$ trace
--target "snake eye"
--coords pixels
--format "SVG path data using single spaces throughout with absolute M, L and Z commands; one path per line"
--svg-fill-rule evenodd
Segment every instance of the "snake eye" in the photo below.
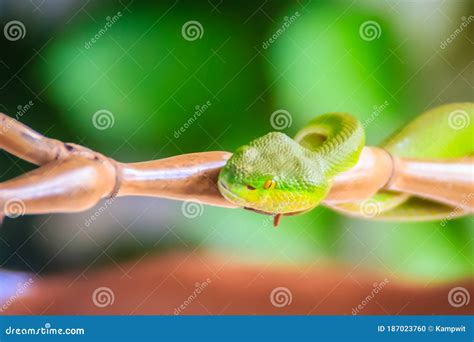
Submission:
M 248 188 L 246 189 L 252 190 L 256 190 L 256 188 L 250 185 L 245 186 Z
M 263 186 L 264 189 L 269 190 L 274 189 L 276 187 L 277 183 L 275 180 L 271 179 L 270 179 L 266 181 L 265 182 Z

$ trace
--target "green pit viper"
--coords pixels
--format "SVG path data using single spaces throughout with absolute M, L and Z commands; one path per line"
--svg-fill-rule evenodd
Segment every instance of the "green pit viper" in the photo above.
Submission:
M 305 212 L 314 208 L 323 200 L 330 190 L 332 180 L 337 174 L 348 170 L 355 165 L 365 144 L 365 134 L 362 124 L 354 117 L 345 113 L 328 113 L 315 118 L 300 130 L 294 140 L 280 132 L 271 132 L 237 149 L 219 173 L 218 186 L 221 193 L 227 200 L 241 207 L 274 216 L 274 222 L 277 226 L 281 215 L 293 215 Z M 379 146 L 395 156 L 422 159 L 436 159 L 457 158 L 474 154 L 474 127 L 471 123 L 474 119 L 474 103 L 453 103 L 434 108 L 420 115 Z M 444 218 L 453 211 L 452 207 L 406 194 L 386 191 L 380 191 L 369 200 L 376 205 L 379 212 L 373 219 L 394 220 L 430 220 Z M 340 208 L 354 216 L 364 216 L 361 209 L 364 202 L 338 204 Z

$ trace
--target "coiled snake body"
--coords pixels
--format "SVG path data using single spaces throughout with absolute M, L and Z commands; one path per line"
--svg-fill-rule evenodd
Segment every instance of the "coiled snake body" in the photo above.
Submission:
M 365 134 L 361 123 L 351 115 L 343 113 L 330 113 L 316 117 L 298 132 L 294 140 L 279 132 L 269 133 L 236 150 L 220 173 L 218 182 L 219 190 L 226 199 L 237 205 L 263 213 L 274 215 L 276 225 L 281 215 L 289 215 L 303 213 L 317 206 L 327 195 L 331 187 L 331 182 L 336 175 L 353 167 L 357 162 L 365 142 Z M 393 156 L 422 159 L 441 159 L 458 158 L 472 155 L 474 150 L 474 129 L 471 123 L 474 119 L 474 103 L 457 103 L 442 106 L 423 113 L 380 145 Z M 452 207 L 403 193 L 380 191 L 369 200 L 377 209 L 377 215 L 371 218 L 381 219 L 424 220 L 438 219 L 452 211 Z M 334 208 L 356 216 L 361 216 L 364 202 L 337 204 Z

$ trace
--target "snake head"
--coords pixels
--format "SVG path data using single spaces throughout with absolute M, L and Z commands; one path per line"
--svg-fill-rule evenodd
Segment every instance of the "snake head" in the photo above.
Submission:
M 233 203 L 243 207 L 271 214 L 281 214 L 305 211 L 317 205 L 326 194 L 329 188 L 328 181 L 322 174 L 322 169 L 314 158 L 309 156 L 310 151 L 300 145 L 283 133 L 273 132 L 254 140 L 249 144 L 237 149 L 220 172 L 218 182 L 219 190 L 226 199 Z

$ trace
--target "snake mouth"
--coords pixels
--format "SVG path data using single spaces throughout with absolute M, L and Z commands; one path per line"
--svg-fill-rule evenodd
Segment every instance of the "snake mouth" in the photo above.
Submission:
M 237 195 L 233 193 L 229 187 L 222 181 L 218 181 L 217 185 L 222 194 L 226 197 L 237 197 Z
M 243 199 L 231 190 L 223 181 L 219 180 L 217 184 L 219 189 L 221 193 L 226 199 L 235 204 L 242 206 L 244 206 L 246 203 Z
M 223 182 L 222 181 L 218 181 L 218 187 L 219 187 L 228 191 L 230 191 L 230 190 L 227 185 Z

